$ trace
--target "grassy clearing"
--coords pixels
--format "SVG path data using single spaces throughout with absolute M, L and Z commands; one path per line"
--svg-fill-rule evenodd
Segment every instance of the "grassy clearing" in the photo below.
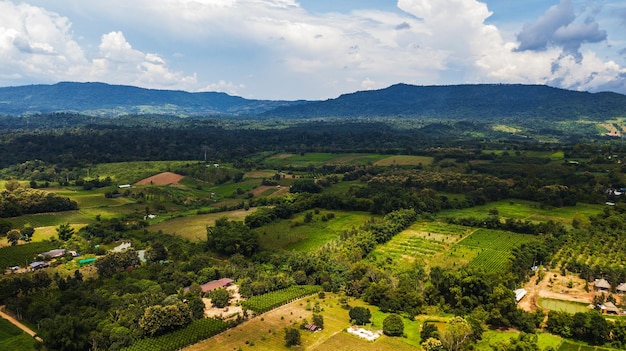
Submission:
M 305 213 L 301 213 L 288 220 L 279 220 L 273 223 L 258 229 L 261 247 L 270 250 L 293 250 L 300 251 L 313 250 L 334 239 L 338 239 L 342 232 L 353 228 L 357 228 L 371 218 L 371 214 L 363 212 L 331 211 L 320 210 L 318 214 L 313 214 L 313 220 L 309 223 L 304 223 L 304 219 Z M 330 213 L 334 213 L 335 217 L 327 221 L 322 221 L 321 217 Z
M 433 164 L 434 158 L 429 156 L 423 156 L 401 155 L 397 155 L 395 156 L 387 157 L 374 163 L 374 165 L 379 166 L 411 166 L 424 165 L 428 165 Z
M 489 215 L 489 210 L 493 208 L 497 209 L 500 217 L 541 222 L 546 222 L 550 220 L 570 225 L 573 218 L 578 217 L 588 218 L 590 216 L 602 213 L 604 206 L 595 204 L 578 203 L 576 206 L 542 209 L 537 202 L 519 200 L 501 200 L 484 205 L 463 209 L 442 211 L 438 216 L 444 218 L 449 217 L 453 218 L 468 217 L 476 217 L 481 218 Z
M 201 241 L 206 240 L 207 233 L 206 228 L 208 226 L 214 225 L 215 221 L 221 217 L 225 216 L 232 220 L 243 221 L 246 216 L 255 209 L 250 209 L 249 211 L 239 210 L 200 215 L 180 217 L 168 220 L 148 227 L 149 231 L 161 231 L 164 233 L 172 234 L 180 236 L 191 241 Z
M 615 349 L 596 346 L 592 346 L 581 343 L 576 343 L 569 340 L 564 340 L 560 346 L 557 350 L 560 351 L 598 351 L 613 350 L 617 350 Z
M 571 314 L 574 314 L 578 312 L 588 312 L 587 304 L 561 300 L 545 298 L 540 298 L 537 304 L 545 309 L 556 311 L 567 312 Z
M 344 331 L 350 326 L 348 310 L 342 308 L 337 295 L 330 293 L 326 293 L 326 299 L 321 299 L 316 296 L 298 300 L 258 316 L 245 323 L 200 343 L 183 349 L 185 351 L 196 351 L 213 350 L 217 351 L 248 350 L 290 350 L 284 346 L 284 327 L 298 327 L 304 319 L 311 321 L 312 312 L 307 309 L 319 304 L 324 321 L 324 330 L 313 333 L 304 330 L 300 330 L 302 345 L 291 349 L 302 350 L 358 350 L 371 351 L 386 350 L 393 351 L 414 350 L 419 343 L 419 331 L 420 322 L 404 320 L 407 338 L 382 336 L 374 342 L 368 342 Z M 388 314 L 379 312 L 376 307 L 367 305 L 359 300 L 349 300 L 350 306 L 366 306 L 372 311 L 372 324 L 364 327 L 370 330 L 382 330 L 382 321 Z

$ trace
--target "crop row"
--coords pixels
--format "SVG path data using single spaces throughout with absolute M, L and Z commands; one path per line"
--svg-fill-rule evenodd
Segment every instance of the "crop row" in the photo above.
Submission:
M 290 302 L 298 298 L 318 292 L 322 289 L 318 286 L 302 285 L 298 285 L 283 289 L 252 297 L 242 303 L 244 307 L 251 310 L 257 314 L 260 314 Z
M 122 349 L 122 351 L 174 351 L 208 338 L 220 333 L 231 327 L 231 324 L 215 318 L 205 318 L 194 321 L 186 327 L 168 334 L 163 335 L 156 337 L 142 339 L 127 348 Z
M 23 267 L 32 262 L 37 254 L 56 248 L 54 245 L 49 242 L 34 242 L 23 245 L 5 247 L 0 249 L 0 267 L 4 268 L 18 265 Z

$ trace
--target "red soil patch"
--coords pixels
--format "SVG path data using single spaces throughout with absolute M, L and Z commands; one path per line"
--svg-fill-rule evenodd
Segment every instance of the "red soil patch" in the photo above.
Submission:
M 184 178 L 184 176 L 170 172 L 164 172 L 159 174 L 146 178 L 135 183 L 135 185 L 151 185 L 149 184 L 158 185 L 163 185 L 178 184 L 180 180 Z

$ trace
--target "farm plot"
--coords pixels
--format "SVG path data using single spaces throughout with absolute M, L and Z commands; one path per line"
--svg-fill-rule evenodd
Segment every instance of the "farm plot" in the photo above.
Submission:
M 304 296 L 313 294 L 320 291 L 322 287 L 311 285 L 304 285 L 300 286 L 296 285 L 285 289 L 283 289 L 252 297 L 242 303 L 244 307 L 253 311 L 258 315 L 280 306 L 288 303 L 296 299 Z
M 282 154 L 270 157 L 265 160 L 265 164 L 269 167 L 274 168 L 278 168 L 290 166 L 301 166 L 329 164 L 353 164 L 360 165 L 371 164 L 387 157 L 386 155 L 349 153 L 345 154 L 319 153 L 307 153 L 302 155 L 292 154 Z
M 521 234 L 505 231 L 484 229 L 480 228 L 454 245 L 447 253 L 438 257 L 437 264 L 446 267 L 455 267 L 459 268 L 467 263 L 471 266 L 483 268 L 486 272 L 498 272 L 504 270 L 509 261 L 511 249 L 523 243 L 527 243 L 536 240 L 534 236 L 525 234 Z
M 541 222 L 546 222 L 550 220 L 570 226 L 573 218 L 585 218 L 602 213 L 604 206 L 600 205 L 592 204 L 579 203 L 575 206 L 545 209 L 540 208 L 539 204 L 535 202 L 515 199 L 516 200 L 503 200 L 489 203 L 485 205 L 468 208 L 442 211 L 438 216 L 442 218 L 455 218 L 470 217 L 483 218 L 488 216 L 490 209 L 497 209 L 501 218 L 508 218 Z
M 161 222 L 157 224 L 149 226 L 149 231 L 161 231 L 165 233 L 177 235 L 192 241 L 197 241 L 206 240 L 207 235 L 207 231 L 206 227 L 215 224 L 215 220 L 225 216 L 232 220 L 243 221 L 246 215 L 247 215 L 255 209 L 250 209 L 249 211 L 241 210 L 237 210 L 208 214 L 180 217 Z
M 566 312 L 572 314 L 580 312 L 584 313 L 590 311 L 587 307 L 588 304 L 570 301 L 546 298 L 540 298 L 538 301 L 538 305 L 545 309 L 555 311 Z
M 42 242 L 33 242 L 29 244 L 0 248 L 0 267 L 4 268 L 17 265 L 23 267 L 32 262 L 37 254 L 57 248 L 57 245 L 47 241 Z
M 391 257 L 395 263 L 401 266 L 412 263 L 417 260 L 428 261 L 434 256 L 443 252 L 448 249 L 451 245 L 470 233 L 472 229 L 464 226 L 447 224 L 442 222 L 417 222 L 408 228 L 392 238 L 389 242 L 376 248 L 372 255 L 377 256 Z
M 401 155 L 397 155 L 395 156 L 387 157 L 374 163 L 374 165 L 379 166 L 411 166 L 424 165 L 428 165 L 433 164 L 434 158 L 429 156 L 423 156 Z

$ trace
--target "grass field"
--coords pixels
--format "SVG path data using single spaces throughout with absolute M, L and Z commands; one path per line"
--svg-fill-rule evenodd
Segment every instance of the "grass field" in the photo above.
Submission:
M 178 235 L 191 241 L 199 241 L 206 240 L 207 233 L 206 228 L 208 226 L 214 225 L 216 219 L 225 216 L 232 220 L 243 221 L 246 216 L 255 209 L 250 209 L 249 211 L 239 210 L 199 215 L 189 216 L 174 218 L 148 227 L 148 230 L 153 231 L 161 231 L 165 233 Z
M 318 303 L 324 320 L 324 330 L 313 333 L 304 330 L 300 330 L 302 345 L 291 349 L 300 350 L 335 350 L 392 351 L 415 350 L 420 341 L 418 332 L 421 322 L 404 319 L 406 338 L 382 336 L 374 342 L 368 342 L 344 331 L 350 326 L 348 310 L 342 308 L 337 295 L 330 293 L 326 293 L 326 299 L 320 299 L 316 296 L 298 300 L 256 317 L 245 323 L 198 344 L 182 349 L 186 351 L 199 351 L 212 350 L 219 351 L 248 350 L 289 350 L 284 345 L 284 327 L 298 327 L 304 319 L 311 321 L 312 312 L 306 309 Z M 388 314 L 380 312 L 376 307 L 367 305 L 363 301 L 350 299 L 349 306 L 367 306 L 372 313 L 372 324 L 364 327 L 370 330 L 382 330 L 382 321 Z
M 36 350 L 35 345 L 35 341 L 32 337 L 13 325 L 8 321 L 0 317 L 0 350 L 23 351 L 32 351 Z
M 305 213 L 298 214 L 287 220 L 279 220 L 263 227 L 257 230 L 259 234 L 260 242 L 262 248 L 272 250 L 290 250 L 303 251 L 316 249 L 327 242 L 338 238 L 342 232 L 353 228 L 357 228 L 371 218 L 372 214 L 362 212 L 332 211 L 322 210 L 317 214 L 313 214 L 313 220 L 309 223 L 304 223 L 304 219 Z M 324 222 L 321 217 L 332 212 L 335 216 L 334 218 Z
M 407 166 L 428 165 L 433 164 L 434 158 L 429 156 L 423 156 L 401 155 L 397 155 L 384 158 L 374 163 L 374 165 L 379 166 Z
M 500 348 L 496 347 L 496 346 L 509 343 L 511 338 L 518 338 L 519 332 L 515 331 L 505 331 L 487 330 L 483 335 L 482 339 L 476 345 L 475 349 L 479 351 L 489 351 Z M 538 338 L 537 343 L 541 351 L 549 347 L 557 350 L 563 341 L 562 337 L 546 333 L 537 333 Z
M 350 164 L 361 165 L 372 164 L 390 156 L 386 155 L 372 154 L 363 154 L 351 153 L 343 154 L 321 153 L 305 153 L 304 155 L 294 154 L 281 154 L 270 157 L 265 160 L 265 164 L 269 167 L 275 168 L 279 168 L 287 166 L 300 166 L 330 164 Z
M 575 206 L 557 208 L 541 209 L 538 203 L 530 201 L 518 200 L 500 200 L 502 201 L 492 202 L 482 206 L 478 206 L 470 208 L 454 210 L 447 210 L 440 212 L 438 216 L 441 218 L 452 217 L 450 218 L 473 217 L 481 218 L 489 215 L 489 210 L 493 208 L 497 209 L 500 217 L 541 222 L 545 222 L 549 220 L 562 223 L 566 225 L 571 225 L 572 219 L 576 217 L 582 217 L 587 218 L 590 216 L 602 213 L 604 206 L 602 205 L 579 203 Z
M 578 312 L 588 312 L 587 304 L 568 301 L 554 299 L 544 298 L 540 298 L 537 304 L 545 309 L 556 311 L 567 312 L 571 314 L 574 314 Z

